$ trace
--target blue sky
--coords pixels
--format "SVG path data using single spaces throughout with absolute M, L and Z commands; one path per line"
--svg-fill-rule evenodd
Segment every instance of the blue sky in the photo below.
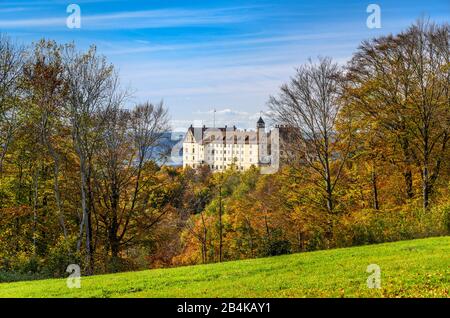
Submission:
M 275 94 L 281 84 L 289 79 L 296 67 L 305 62 L 308 57 L 330 56 L 340 63 L 346 62 L 362 40 L 382 34 L 395 33 L 405 28 L 424 14 L 437 22 L 450 21 L 450 0 L 347 1 L 299 0 L 258 1 L 244 0 L 199 1 L 161 0 L 157 1 L 89 0 L 55 1 L 47 0 L 0 1 L 0 30 L 22 43 L 29 43 L 44 37 L 63 42 L 74 41 L 83 50 L 93 43 L 120 71 L 123 86 L 132 88 L 134 96 L 130 103 L 148 100 L 156 102 L 163 99 L 169 108 L 173 127 L 178 130 L 183 129 L 192 123 L 210 125 L 213 119 L 213 108 L 217 109 L 216 124 L 235 124 L 244 128 L 252 128 L 260 113 L 267 111 L 266 102 L 270 94 Z M 81 29 L 66 28 L 66 8 L 72 2 L 81 7 Z M 381 7 L 381 29 L 370 29 L 365 25 L 368 14 L 365 9 L 373 2 Z

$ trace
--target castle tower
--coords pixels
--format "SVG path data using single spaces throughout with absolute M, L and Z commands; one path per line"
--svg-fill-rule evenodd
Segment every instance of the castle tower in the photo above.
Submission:
M 267 137 L 265 131 L 265 123 L 261 116 L 257 121 L 256 128 L 257 141 L 258 153 L 258 163 L 261 163 L 261 158 L 263 158 L 267 153 Z
M 261 116 L 257 122 L 257 127 L 256 125 L 257 130 L 261 128 L 264 129 L 265 127 L 265 123 L 262 118 Z

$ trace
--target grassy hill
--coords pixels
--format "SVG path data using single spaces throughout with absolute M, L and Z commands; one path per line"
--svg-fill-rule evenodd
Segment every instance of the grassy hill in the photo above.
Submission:
M 450 297 L 450 237 L 433 238 L 340 249 L 313 252 L 260 259 L 237 261 L 215 264 L 152 270 L 86 277 L 82 278 L 81 289 L 67 289 L 65 279 L 58 279 L 0 284 L 0 297 Z M 366 272 L 367 266 L 373 263 L 381 267 L 381 289 L 367 289 L 366 279 L 370 274 Z

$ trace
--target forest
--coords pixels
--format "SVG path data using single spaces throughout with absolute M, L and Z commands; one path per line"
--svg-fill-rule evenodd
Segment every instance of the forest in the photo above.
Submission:
M 272 122 L 293 128 L 284 141 L 288 157 L 277 173 L 264 175 L 256 167 L 243 172 L 233 168 L 213 174 L 207 167 L 195 169 L 166 166 L 156 159 L 151 149 L 164 146 L 162 136 L 171 130 L 168 106 L 161 102 L 144 101 L 130 106 L 133 94 L 121 84 L 119 74 L 112 64 L 93 47 L 86 51 L 78 50 L 73 43 L 62 44 L 46 39 L 27 45 L 19 44 L 4 33 L 0 38 L 0 282 L 65 276 L 68 264 L 79 264 L 84 275 L 226 261 L 444 235 L 450 235 L 450 25 L 419 20 L 402 32 L 369 39 L 361 43 L 345 65 L 338 64 L 329 57 L 319 57 L 297 67 L 288 83 L 281 83 L 277 94 L 268 97 L 267 105 Z

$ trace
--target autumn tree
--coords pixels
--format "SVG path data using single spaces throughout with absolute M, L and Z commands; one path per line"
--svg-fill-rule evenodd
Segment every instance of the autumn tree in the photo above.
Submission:
M 316 64 L 311 61 L 307 64 L 298 68 L 296 73 L 289 83 L 282 86 L 277 97 L 272 96 L 269 101 L 269 106 L 275 115 L 275 121 L 281 125 L 289 127 L 289 140 L 287 144 L 288 151 L 291 155 L 291 162 L 297 162 L 296 169 L 310 169 L 311 180 L 315 185 L 321 196 L 317 202 L 318 206 L 326 209 L 331 216 L 336 212 L 336 187 L 341 176 L 348 154 L 350 139 L 348 135 L 344 137 L 338 134 L 336 127 L 341 106 L 340 101 L 340 83 L 342 75 L 342 71 L 338 65 L 334 63 L 328 58 L 320 58 Z M 332 225 L 330 220 L 330 229 Z
M 64 134 L 62 119 L 67 87 L 64 77 L 64 69 L 61 54 L 62 47 L 51 41 L 42 40 L 34 46 L 34 53 L 24 68 L 23 84 L 26 89 L 28 100 L 34 109 L 35 113 L 33 134 L 36 137 L 33 144 L 42 146 L 42 150 L 50 155 L 53 161 L 53 190 L 56 203 L 56 207 L 59 223 L 64 237 L 67 237 L 68 233 L 66 228 L 59 183 L 61 159 L 61 155 L 56 144 Z
M 345 92 L 349 98 L 349 106 L 371 120 L 379 130 L 378 134 L 384 134 L 385 142 L 389 143 L 394 151 L 388 156 L 402 169 L 405 182 L 405 191 L 409 199 L 414 195 L 413 184 L 413 165 L 418 165 L 422 181 L 422 198 L 424 211 L 428 209 L 433 188 L 440 174 L 449 139 L 448 123 L 449 119 L 448 95 L 449 87 L 449 26 L 445 24 L 440 26 L 420 20 L 404 32 L 397 35 L 385 36 L 363 42 L 349 64 L 347 76 L 348 87 Z
M 20 83 L 25 57 L 23 48 L 13 43 L 11 39 L 5 35 L 0 34 L 0 176 L 3 169 L 3 165 L 7 152 L 20 125 Z
M 118 79 L 112 65 L 108 63 L 104 57 L 97 55 L 96 50 L 93 46 L 85 53 L 78 52 L 73 45 L 66 45 L 63 56 L 65 72 L 65 77 L 68 87 L 66 107 L 67 116 L 70 123 L 74 149 L 79 161 L 80 169 L 80 185 L 82 218 L 80 222 L 78 249 L 80 249 L 84 232 L 85 249 L 87 264 L 87 273 L 92 275 L 94 268 L 92 237 L 92 222 L 93 194 L 91 180 L 93 171 L 92 159 L 97 146 L 101 138 L 102 125 L 100 113 L 110 107 L 118 88 Z
M 131 111 L 122 108 L 122 95 L 111 106 L 103 112 L 104 128 L 97 158 L 97 162 L 99 177 L 96 183 L 100 197 L 99 204 L 101 208 L 99 215 L 101 222 L 107 233 L 107 249 L 111 251 L 112 264 L 118 265 L 120 248 L 129 243 L 135 238 L 138 226 L 136 219 L 149 210 L 149 198 L 157 188 L 167 185 L 164 181 L 157 185 L 153 184 L 155 178 L 151 174 L 156 173 L 155 166 L 152 166 L 152 159 L 149 155 L 164 142 L 163 135 L 168 129 L 168 121 L 167 112 L 162 103 L 156 106 L 150 103 L 141 104 Z M 168 210 L 164 209 L 153 221 L 151 226 L 147 224 L 146 231 L 151 230 L 161 219 Z

